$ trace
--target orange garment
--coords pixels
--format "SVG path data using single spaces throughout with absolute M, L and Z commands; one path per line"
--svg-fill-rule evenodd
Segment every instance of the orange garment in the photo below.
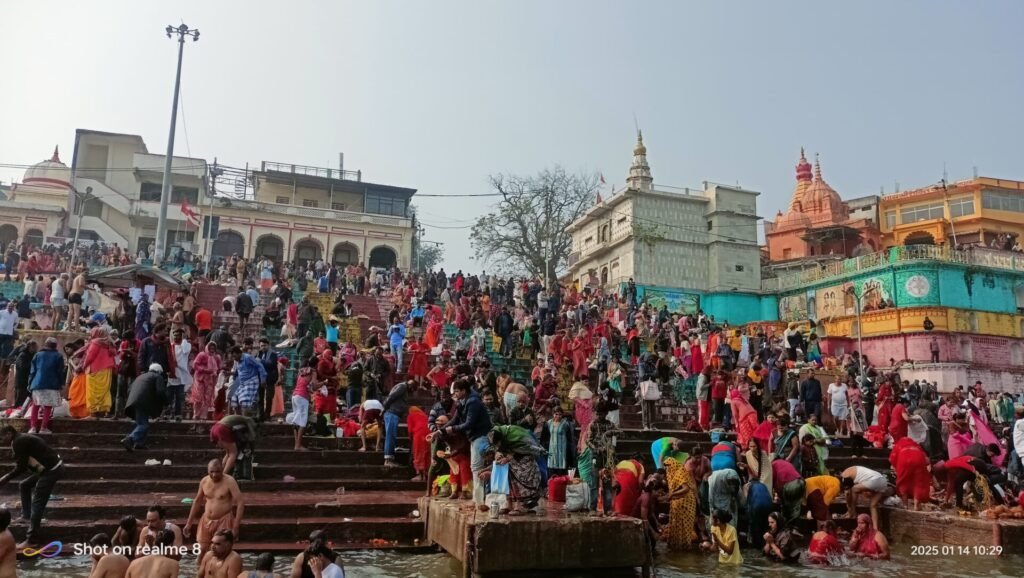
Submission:
M 87 375 L 82 371 L 81 373 L 76 373 L 71 382 L 68 393 L 69 399 L 69 411 L 72 418 L 84 418 L 90 415 L 88 408 L 87 395 Z
M 426 438 L 430 434 L 427 415 L 419 407 L 411 406 L 407 418 L 407 427 L 412 443 L 412 458 L 414 469 L 418 472 L 426 472 L 431 464 L 430 445 Z

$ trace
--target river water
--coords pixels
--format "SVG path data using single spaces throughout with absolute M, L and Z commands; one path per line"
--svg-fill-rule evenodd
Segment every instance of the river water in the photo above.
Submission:
M 1016 556 L 991 557 L 977 556 L 942 557 L 910 556 L 909 545 L 895 545 L 893 560 L 886 562 L 859 562 L 854 566 L 824 569 L 818 566 L 786 566 L 768 563 L 755 551 L 744 551 L 745 564 L 738 568 L 719 567 L 715 558 L 694 553 L 659 554 L 656 575 L 660 578 L 679 578 L 701 576 L 740 577 L 751 576 L 825 578 L 868 577 L 877 578 L 932 577 L 939 575 L 953 578 L 1019 576 L 1024 575 L 1024 557 Z M 453 578 L 461 575 L 461 565 L 445 554 L 405 554 L 383 551 L 344 552 L 343 558 L 347 578 Z M 83 557 L 64 557 L 58 559 L 19 561 L 19 576 L 30 578 L 87 578 L 89 571 L 89 561 Z M 589 578 L 588 574 L 560 572 L 558 578 Z M 283 571 L 290 567 L 292 558 L 278 560 L 278 570 Z M 246 569 L 250 569 L 255 556 L 245 555 Z M 193 576 L 193 565 L 187 561 L 184 566 L 189 571 L 182 576 Z

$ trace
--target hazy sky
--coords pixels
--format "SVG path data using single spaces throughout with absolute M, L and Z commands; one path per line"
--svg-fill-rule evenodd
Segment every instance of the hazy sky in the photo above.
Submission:
M 622 184 L 630 162 L 636 116 L 644 133 L 655 183 L 692 187 L 707 179 L 762 191 L 758 211 L 768 217 L 788 202 L 800 145 L 820 154 L 826 180 L 846 198 L 936 182 L 946 164 L 951 179 L 970 177 L 974 165 L 982 175 L 1024 180 L 1020 142 L 1024 131 L 1024 50 L 1020 33 L 1024 1 L 703 2 L 579 1 L 454 2 L 444 1 L 47 2 L 3 0 L 0 6 L 0 163 L 31 163 L 47 158 L 56 143 L 69 165 L 76 127 L 141 134 L 152 152 L 165 152 L 176 44 L 164 36 L 163 27 L 183 21 L 202 30 L 200 42 L 186 46 L 176 152 L 237 166 L 267 160 L 333 167 L 344 150 L 348 169 L 363 169 L 366 180 L 415 188 L 427 194 L 486 193 L 489 173 L 532 173 L 548 165 L 603 172 L 609 184 Z M 428 227 L 427 239 L 446 242 L 445 268 L 478 270 L 462 228 L 487 209 L 491 199 L 421 199 L 416 202 Z M 21 179 L 21 170 L 0 169 L 1 180 Z

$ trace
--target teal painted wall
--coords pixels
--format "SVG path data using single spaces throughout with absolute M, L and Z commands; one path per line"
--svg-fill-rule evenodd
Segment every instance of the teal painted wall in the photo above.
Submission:
M 761 295 L 761 309 L 758 321 L 778 321 L 778 295 Z
M 903 307 L 930 306 L 941 305 L 939 273 L 937 268 L 932 269 L 916 268 L 914 269 L 902 269 L 895 272 L 895 299 L 898 306 Z
M 739 325 L 754 321 L 761 321 L 770 320 L 762 317 L 762 296 L 755 294 L 726 292 L 722 293 L 706 293 L 701 300 L 701 305 L 706 314 L 715 316 L 716 321 L 728 321 L 730 325 Z
M 1016 313 L 1017 308 L 1014 288 L 1022 283 L 1020 277 L 989 271 L 972 271 L 968 274 L 965 268 L 941 268 L 938 273 L 941 305 L 962 309 L 1008 313 Z M 970 283 L 966 282 L 969 276 Z

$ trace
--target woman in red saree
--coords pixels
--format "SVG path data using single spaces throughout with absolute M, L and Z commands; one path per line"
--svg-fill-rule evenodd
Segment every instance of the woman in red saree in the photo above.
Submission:
M 428 417 L 418 406 L 410 406 L 407 418 L 407 428 L 411 439 L 412 451 L 411 459 L 416 475 L 412 481 L 425 481 L 427 472 L 431 464 L 430 443 L 426 438 L 430 433 L 428 426 Z
M 198 354 L 193 362 L 194 382 L 191 391 L 191 400 L 193 407 L 193 415 L 196 420 L 209 420 L 209 412 L 214 406 L 214 394 L 218 375 L 221 371 L 222 363 L 215 343 L 211 342 L 206 344 L 204 351 Z
M 732 387 L 729 392 L 734 425 L 736 429 L 738 441 L 740 447 L 747 447 L 754 434 L 758 426 L 757 415 L 756 411 L 743 394 L 742 389 L 748 388 L 744 379 L 739 386 Z
M 694 375 L 701 372 L 705 366 L 703 353 L 699 337 L 694 336 L 691 340 L 690 350 L 691 356 L 690 374 Z
M 909 415 L 905 406 L 901 403 L 896 403 L 892 408 L 889 420 L 888 432 L 895 443 L 908 436 L 908 423 Z
M 321 353 L 316 369 L 317 380 L 326 383 L 322 389 L 317 391 L 314 397 L 314 408 L 317 415 L 325 414 L 329 416 L 328 423 L 332 423 L 336 412 L 336 394 L 338 383 L 337 377 L 338 371 L 331 351 L 327 349 Z M 327 393 L 321 393 L 325 389 Z
M 564 338 L 564 331 L 560 330 L 552 337 L 548 344 L 547 353 L 550 356 L 554 357 L 554 363 L 559 366 L 562 365 L 563 358 L 562 355 L 562 349 Z
M 641 488 L 640 484 L 644 477 L 644 469 L 641 463 L 635 460 L 625 460 L 618 463 L 615 468 L 614 474 L 618 492 L 614 497 L 612 506 L 616 515 L 625 516 L 632 516 L 634 510 L 640 495 Z
M 913 510 L 917 510 L 920 502 L 928 502 L 930 498 L 931 480 L 931 474 L 929 470 L 930 462 L 927 454 L 918 444 L 908 437 L 904 437 L 896 442 L 890 454 L 889 460 L 896 472 L 896 489 L 900 498 L 910 502 Z
M 420 341 L 411 343 L 408 348 L 411 356 L 407 371 L 408 377 L 414 379 L 417 385 L 421 385 L 429 370 L 427 357 L 430 349 L 422 339 Z
M 893 405 L 893 393 L 891 385 L 887 382 L 883 382 L 880 386 L 877 395 L 875 404 L 876 408 L 877 424 L 883 431 L 887 432 L 889 428 L 889 423 Z
M 835 522 L 831 520 L 827 520 L 824 524 L 821 530 L 814 533 L 809 544 L 808 555 L 809 561 L 820 564 L 831 565 L 832 560 L 844 555 L 844 549 L 842 545 L 836 537 L 836 526 Z
M 851 554 L 865 558 L 886 560 L 890 558 L 888 541 L 882 533 L 876 529 L 869 514 L 859 514 L 857 518 L 857 526 L 851 537 L 849 545 Z
M 581 331 L 573 341 L 570 347 L 573 367 L 573 377 L 587 379 L 589 372 L 589 367 L 586 361 L 587 358 L 586 335 L 585 331 Z

